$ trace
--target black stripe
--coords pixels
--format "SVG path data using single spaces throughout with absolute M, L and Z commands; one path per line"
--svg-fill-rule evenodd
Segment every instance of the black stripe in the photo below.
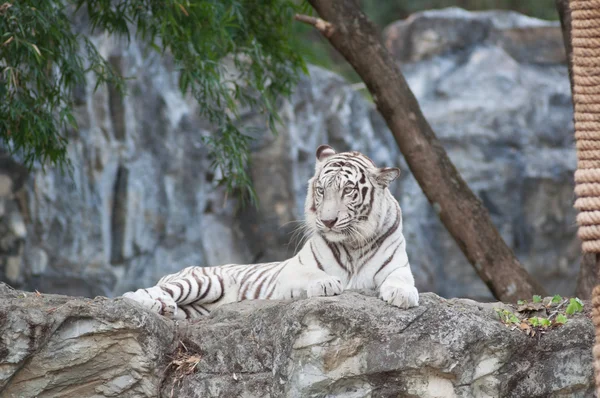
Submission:
M 265 278 L 261 280 L 261 281 L 255 290 L 254 297 L 254 299 L 258 299 L 260 295 L 261 290 L 266 278 Z
M 400 224 L 401 214 L 399 210 L 397 203 L 396 205 L 396 217 L 393 225 L 387 230 L 385 234 L 380 237 L 375 243 L 379 248 L 383 242 L 392 234 L 397 230 Z
M 243 286 L 248 280 L 250 278 L 258 271 L 258 266 L 264 265 L 262 264 L 254 264 L 247 266 L 248 267 L 244 270 L 247 271 L 244 275 L 240 283 L 240 286 Z
M 336 261 L 340 266 L 346 273 L 350 273 L 346 266 L 342 263 L 339 248 L 334 244 L 327 241 L 327 245 L 328 247 L 331 251 Z
M 317 264 L 317 266 L 320 270 L 324 271 L 324 269 L 323 267 L 317 258 L 311 241 L 311 251 L 315 260 Z
M 211 278 L 209 276 L 208 281 L 208 285 L 204 293 L 200 296 L 199 296 L 197 301 L 204 299 L 208 294 L 211 288 L 212 284 Z
M 366 162 L 360 157 L 354 157 L 349 161 L 354 161 L 366 169 L 368 169 L 370 165 Z M 373 162 L 371 160 L 371 164 L 374 166 Z
M 165 286 L 159 286 L 162 290 L 169 294 L 171 297 L 172 298 L 174 299 L 174 295 L 173 291 L 169 288 Z
M 376 167 L 376 166 L 372 159 L 371 159 L 367 156 L 363 154 L 360 153 L 358 154 L 362 156 L 360 157 L 367 159 L 372 165 Z
M 369 208 L 368 208 L 366 216 L 368 217 L 370 214 L 373 207 L 374 197 L 374 193 L 375 191 L 374 186 L 371 190 L 371 192 L 369 204 Z
M 398 249 L 400 245 L 398 245 L 392 254 L 387 258 L 374 275 L 373 277 L 375 280 L 376 275 L 386 267 L 392 260 Z
M 260 281 L 259 285 L 258 286 L 255 290 L 254 297 L 254 299 L 257 299 L 260 292 L 260 290 L 266 278 L 263 278 L 265 274 L 266 273 L 272 270 L 273 267 L 269 268 L 265 268 L 256 278 L 255 283 L 259 281 Z M 261 279 L 262 277 L 262 281 Z
M 240 301 L 242 300 L 246 300 L 247 298 L 247 296 L 246 295 L 250 285 L 248 284 L 246 284 L 246 287 L 241 291 L 239 296 L 238 297 Z
M 209 310 L 205 307 L 203 305 L 195 304 L 191 307 L 195 310 L 201 315 L 208 315 L 210 314 L 210 310 Z
M 275 290 L 275 289 L 277 285 L 277 278 L 284 267 L 284 265 L 282 265 L 280 269 L 275 273 L 272 275 L 269 281 L 270 289 L 267 294 L 265 298 L 270 299 Z
M 180 294 L 178 298 L 173 297 L 173 299 L 177 302 L 179 302 L 181 297 L 183 294 L 183 285 L 179 282 L 171 282 L 171 284 L 172 284 L 179 287 L 180 289 Z
M 268 285 L 270 290 L 271 291 L 267 290 L 267 295 L 264 297 L 267 299 L 271 298 L 271 297 L 274 292 L 277 285 L 277 279 L 280 273 L 284 268 L 288 262 L 290 260 L 281 263 L 278 263 L 279 267 L 279 269 L 274 273 L 271 276 L 267 283 L 267 287 Z
M 367 254 L 371 254 L 368 259 L 363 262 L 363 265 L 372 259 L 385 240 L 397 230 L 399 226 L 400 222 L 400 213 L 401 212 L 397 211 L 395 220 L 393 225 L 381 236 L 371 245 L 369 249 L 361 258 L 365 257 Z
M 188 278 L 184 278 L 186 279 L 181 279 L 188 284 L 189 288 L 189 289 L 185 297 L 181 298 L 181 302 L 186 301 L 186 300 L 190 294 L 192 289 L 191 283 Z M 182 292 L 183 294 L 183 291 Z
M 344 251 L 346 255 L 346 258 L 349 260 L 351 260 L 351 257 L 349 251 L 344 244 L 340 244 L 341 247 Z M 352 265 L 350 261 L 349 265 Z
M 245 275 L 244 279 L 240 285 L 245 286 L 241 293 L 239 297 L 243 300 L 248 299 L 247 293 L 250 288 L 253 282 L 248 280 L 255 275 L 259 270 L 260 272 L 257 278 L 260 278 L 260 276 L 269 270 L 273 268 L 273 264 L 277 265 L 277 263 L 264 263 L 262 264 L 256 264 L 256 266 L 264 266 L 262 267 L 256 267 Z M 265 269 L 260 269 L 267 267 L 270 266 L 272 267 Z
M 219 275 L 215 275 L 217 278 L 219 282 L 221 290 L 221 293 L 218 298 L 212 301 L 207 303 L 208 304 L 215 303 L 219 301 L 223 298 L 225 292 L 224 291 L 224 285 L 223 278 L 220 276 Z
M 187 306 L 180 306 L 179 309 L 183 311 L 186 315 L 186 319 L 190 319 L 191 318 L 189 313 L 186 309 Z
M 364 186 L 361 190 L 362 199 L 363 203 L 366 198 L 366 196 L 368 189 L 368 187 L 366 186 Z

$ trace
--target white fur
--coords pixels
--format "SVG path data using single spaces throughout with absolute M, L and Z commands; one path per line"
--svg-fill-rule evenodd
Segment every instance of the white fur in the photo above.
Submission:
M 132 299 L 155 311 L 174 318 L 197 317 L 225 303 L 251 298 L 285 299 L 306 296 L 328 296 L 340 294 L 345 289 L 376 289 L 381 299 L 388 303 L 401 308 L 417 307 L 419 298 L 406 253 L 406 243 L 403 236 L 401 211 L 398 203 L 388 190 L 387 185 L 399 175 L 399 170 L 387 168 L 380 169 L 369 163 L 368 172 L 369 183 L 375 188 L 372 208 L 367 220 L 359 221 L 353 218 L 347 207 L 350 197 L 341 195 L 341 190 L 331 186 L 322 189 L 323 198 L 318 207 L 313 208 L 315 189 L 313 184 L 327 162 L 339 158 L 331 147 L 323 147 L 318 149 L 315 176 L 309 181 L 305 209 L 305 221 L 309 237 L 300 251 L 292 258 L 282 262 L 257 265 L 230 265 L 206 268 L 190 267 L 176 274 L 165 276 L 156 287 L 126 293 L 124 297 Z M 365 256 L 368 246 L 388 231 L 392 231 L 378 249 Z M 339 221 L 331 228 L 326 227 L 322 221 L 335 218 Z M 400 222 L 396 229 L 392 228 L 397 218 Z M 222 282 L 224 291 L 222 295 L 218 281 Z M 177 311 L 178 307 L 185 309 L 185 315 Z M 174 292 L 175 301 L 166 291 Z M 204 293 L 210 284 L 212 291 Z M 345 233 L 348 229 L 349 224 L 353 231 Z M 183 283 L 185 278 L 193 283 Z M 340 249 L 331 249 L 332 244 Z M 342 157 L 351 155 L 343 152 Z

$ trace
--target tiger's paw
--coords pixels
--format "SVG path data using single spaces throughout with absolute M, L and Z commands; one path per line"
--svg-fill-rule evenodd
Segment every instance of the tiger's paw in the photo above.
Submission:
M 403 309 L 418 306 L 419 298 L 418 291 L 414 286 L 407 284 L 385 284 L 380 288 L 379 296 L 383 301 Z
M 310 283 L 307 289 L 307 297 L 324 296 L 329 296 L 338 295 L 342 293 L 343 289 L 342 283 L 340 279 L 336 277 L 331 276 L 319 279 Z
M 174 300 L 168 296 L 153 298 L 144 292 L 141 294 L 139 289 L 138 291 L 124 293 L 122 297 L 133 300 L 139 303 L 144 307 L 149 309 L 152 311 L 171 319 L 177 319 L 178 309 Z

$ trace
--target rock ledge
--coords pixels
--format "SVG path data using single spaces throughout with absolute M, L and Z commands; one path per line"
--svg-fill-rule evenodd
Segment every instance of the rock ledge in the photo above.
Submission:
M 387 305 L 368 292 L 346 292 L 342 296 L 291 301 L 253 301 L 224 306 L 209 317 L 194 323 L 170 321 L 147 311 L 125 299 L 87 299 L 19 292 L 0 285 L 0 397 L 171 397 L 325 397 L 501 397 L 593 397 L 592 356 L 594 330 L 591 321 L 584 315 L 575 316 L 564 326 L 553 330 L 538 339 L 508 328 L 498 321 L 494 308 L 502 304 L 483 304 L 468 300 L 446 300 L 429 293 L 421 295 L 421 307 L 403 311 Z

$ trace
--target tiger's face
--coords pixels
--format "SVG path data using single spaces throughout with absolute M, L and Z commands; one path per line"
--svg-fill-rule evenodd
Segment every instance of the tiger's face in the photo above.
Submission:
M 372 160 L 358 152 L 336 153 L 334 149 L 323 144 L 317 150 L 316 154 L 317 160 L 315 174 L 309 182 L 307 198 L 305 207 L 307 224 L 313 233 L 319 233 L 329 241 L 334 242 L 354 241 L 358 242 L 366 241 L 374 234 L 381 214 L 378 210 L 385 194 L 389 194 L 388 185 L 400 175 L 400 170 L 396 168 L 377 168 Z

